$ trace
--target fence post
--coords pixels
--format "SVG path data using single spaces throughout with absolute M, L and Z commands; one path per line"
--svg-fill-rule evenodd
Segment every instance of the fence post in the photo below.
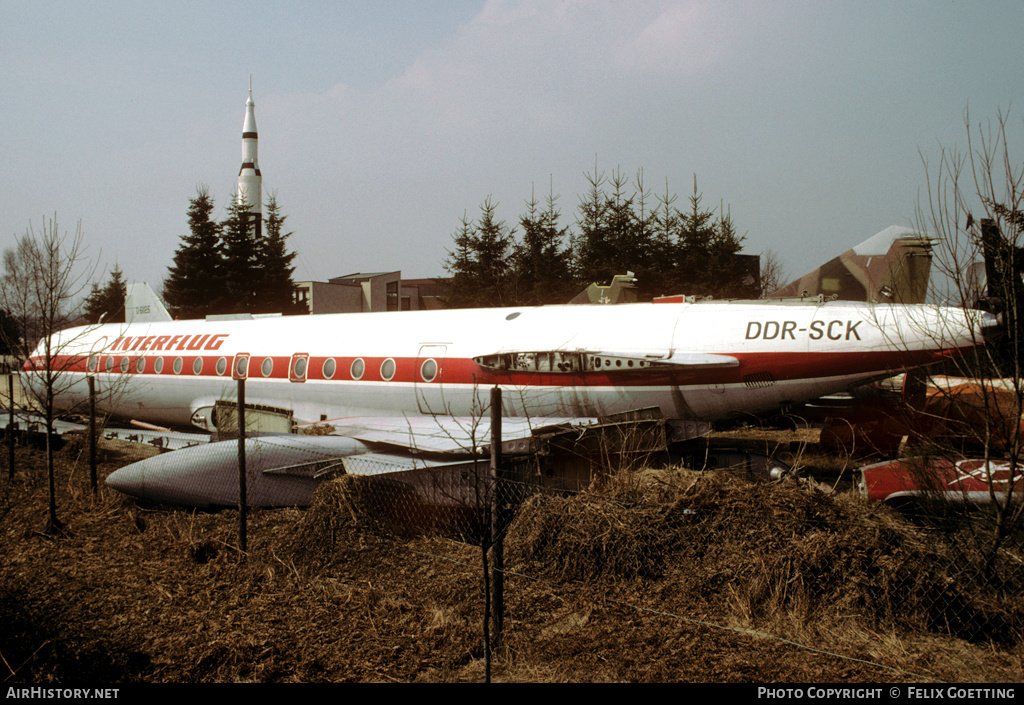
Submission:
M 246 461 L 246 455 L 245 442 L 246 438 L 245 427 L 245 379 L 241 377 L 238 380 L 237 408 L 238 438 L 239 493 L 239 543 L 243 556 L 247 550 L 247 536 L 246 532 L 247 508 Z
M 9 479 L 13 479 L 15 472 L 15 413 L 14 390 L 14 371 L 13 366 L 7 366 L 9 411 L 7 440 L 8 442 L 8 463 Z
M 97 463 L 96 440 L 96 404 L 95 377 L 91 374 L 87 376 L 89 400 L 89 416 L 88 431 L 89 439 L 88 443 L 90 475 L 90 483 L 93 494 L 97 493 Z
M 491 496 L 491 525 L 492 559 L 491 576 L 493 597 L 492 608 L 492 618 L 494 626 L 494 644 L 499 644 L 502 636 L 504 613 L 504 570 L 503 539 L 505 512 L 504 507 L 504 491 L 502 467 L 502 431 L 501 427 L 502 409 L 502 391 L 498 385 L 491 389 L 491 440 L 490 444 Z

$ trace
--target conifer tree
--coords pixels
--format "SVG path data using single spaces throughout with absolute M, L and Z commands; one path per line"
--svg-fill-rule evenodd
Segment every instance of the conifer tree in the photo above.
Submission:
M 21 347 L 18 343 L 21 339 L 20 327 L 18 324 L 18 320 L 5 309 L 0 309 L 0 355 L 16 355 L 21 351 Z
M 661 231 L 659 224 L 670 220 L 661 217 L 657 209 L 648 211 L 649 193 L 643 186 L 642 171 L 637 174 L 634 193 L 627 195 L 629 181 L 618 171 L 607 182 L 612 189 L 609 195 L 603 191 L 604 177 L 596 172 L 587 176 L 590 186 L 587 198 L 580 203 L 578 250 L 578 285 L 585 286 L 593 282 L 609 282 L 614 275 L 632 271 L 638 280 L 639 295 L 645 299 L 665 292 L 666 287 L 670 288 L 675 276 L 671 237 Z
M 297 305 L 295 301 L 295 286 L 293 280 L 294 268 L 292 264 L 296 254 L 287 250 L 287 240 L 293 233 L 282 233 L 287 216 L 281 214 L 275 193 L 265 204 L 264 235 L 259 245 L 260 249 L 258 256 L 261 278 L 259 297 L 259 312 L 271 313 L 276 312 L 291 314 L 307 312 L 306 306 Z
M 266 217 L 263 221 L 235 196 L 227 210 L 225 219 L 219 223 L 213 219 L 214 203 L 206 186 L 200 186 L 189 207 L 189 235 L 183 236 L 164 284 L 164 297 L 172 315 L 183 318 L 201 318 L 211 314 L 246 313 L 302 313 L 305 309 L 294 302 L 293 263 L 296 254 L 287 250 L 287 239 L 293 234 L 284 232 L 285 219 L 275 195 L 266 202 Z
M 559 215 L 552 196 L 543 212 L 535 196 L 526 201 L 527 212 L 518 219 L 523 239 L 515 241 L 516 231 L 496 222 L 489 197 L 482 206 L 478 223 L 464 217 L 453 238 L 455 245 L 444 265 L 452 275 L 447 307 L 555 303 L 569 301 L 574 293 L 594 282 L 607 283 L 616 275 L 632 271 L 638 281 L 638 297 L 642 300 L 665 294 L 736 297 L 756 295 L 756 281 L 747 283 L 749 262 L 737 259 L 744 238 L 737 235 L 732 218 L 723 207 L 720 213 L 704 208 L 695 176 L 688 209 L 682 213 L 675 205 L 677 197 L 669 192 L 667 182 L 665 195 L 654 198 L 645 186 L 641 169 L 632 183 L 617 170 L 609 179 L 596 169 L 586 176 L 590 188 L 579 201 L 575 231 L 558 226 Z
M 577 222 L 578 233 L 574 240 L 575 274 L 578 282 L 585 286 L 591 282 L 608 279 L 616 273 L 606 274 L 609 270 L 617 268 L 614 262 L 614 251 L 606 225 L 606 197 L 602 189 L 605 179 L 603 173 L 598 173 L 595 167 L 595 173 L 586 175 L 589 186 L 587 196 L 580 199 Z
M 689 199 L 690 209 L 679 214 L 676 244 L 676 268 L 680 276 L 676 284 L 687 289 L 681 293 L 720 297 L 728 295 L 735 290 L 740 271 L 734 256 L 741 250 L 743 237 L 737 236 L 730 214 L 721 213 L 716 217 L 715 211 L 702 208 L 702 194 L 698 191 L 697 180 L 694 175 L 694 190 Z
M 705 294 L 711 285 L 709 267 L 709 245 L 714 237 L 716 228 L 714 212 L 703 208 L 701 204 L 703 195 L 698 192 L 696 175 L 694 178 L 694 188 L 689 200 L 689 209 L 680 213 L 679 228 L 676 240 L 677 269 L 683 274 L 685 284 L 693 290 L 688 292 Z
M 515 246 L 515 263 L 516 303 L 535 305 L 563 303 L 574 294 L 574 284 L 571 272 L 571 251 L 566 245 L 568 227 L 558 227 L 560 215 L 556 207 L 557 197 L 550 193 L 546 201 L 546 208 L 542 211 L 535 197 L 526 202 L 528 212 L 519 219 L 522 230 L 522 242 Z
M 663 263 L 659 270 L 660 280 L 655 287 L 659 294 L 677 294 L 684 293 L 679 286 L 684 277 L 678 266 L 678 249 L 677 242 L 682 224 L 682 215 L 675 206 L 678 196 L 670 192 L 668 182 L 666 178 L 665 194 L 656 197 L 657 204 L 649 219 L 653 239 L 657 244 L 658 253 L 657 260 Z
M 462 308 L 474 306 L 472 292 L 475 286 L 475 269 L 473 245 L 474 231 L 475 226 L 465 212 L 460 219 L 459 229 L 453 234 L 454 250 L 450 250 L 443 266 L 451 275 L 446 287 L 446 293 L 443 300 L 446 308 Z
M 260 290 L 263 279 L 259 259 L 263 248 L 256 226 L 258 217 L 249 210 L 249 206 L 236 196 L 227 210 L 227 217 L 221 224 L 222 261 L 226 301 L 224 305 L 224 313 L 255 313 L 260 311 Z
M 85 318 L 90 323 L 99 323 L 102 318 L 102 323 L 120 323 L 125 321 L 125 307 L 126 285 L 124 278 L 119 266 L 115 264 L 107 283 L 102 289 L 96 284 L 92 284 L 91 291 L 85 302 Z
M 206 186 L 199 186 L 195 197 L 191 199 L 188 213 L 190 234 L 182 237 L 164 284 L 163 296 L 172 315 L 179 318 L 201 318 L 210 313 L 221 312 L 217 309 L 225 305 L 226 295 L 220 237 L 222 227 L 212 218 L 214 202 Z
M 496 219 L 496 206 L 489 196 L 481 206 L 481 216 L 475 223 L 462 217 L 460 228 L 454 236 L 456 250 L 450 253 L 444 265 L 445 269 L 453 275 L 445 301 L 449 308 L 501 306 L 516 304 L 514 288 L 512 260 L 513 256 L 514 230 L 510 230 L 504 222 Z
M 750 274 L 737 256 L 742 248 L 743 236 L 738 236 L 730 213 L 720 205 L 720 213 L 709 248 L 709 265 L 708 270 L 713 280 L 707 288 L 709 293 L 718 298 L 748 298 L 756 296 L 759 289 L 759 283 L 753 279 L 749 280 Z

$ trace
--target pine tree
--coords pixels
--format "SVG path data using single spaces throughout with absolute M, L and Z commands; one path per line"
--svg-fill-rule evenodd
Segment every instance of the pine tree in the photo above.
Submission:
M 5 309 L 0 309 L 0 355 L 16 355 L 21 351 L 22 347 L 19 343 L 22 337 L 18 320 Z
M 96 284 L 92 284 L 91 291 L 85 302 L 85 318 L 90 323 L 120 323 L 125 322 L 125 307 L 126 285 L 124 278 L 119 266 L 115 264 L 107 283 L 102 289 Z
M 510 230 L 503 221 L 496 220 L 496 207 L 489 196 L 481 206 L 481 216 L 477 222 L 469 221 L 464 215 L 459 229 L 453 237 L 457 248 L 450 253 L 443 267 L 453 275 L 444 301 L 448 308 L 496 306 L 507 306 L 515 303 L 513 257 L 514 230 Z
M 586 175 L 589 185 L 587 197 L 580 200 L 578 209 L 579 215 L 577 221 L 578 233 L 574 240 L 575 274 L 579 283 L 585 286 L 591 282 L 610 278 L 615 273 L 607 274 L 608 269 L 616 269 L 613 263 L 614 251 L 606 225 L 606 197 L 602 189 L 605 179 L 603 174 L 599 174 L 595 168 L 595 173 Z
M 449 308 L 463 308 L 473 306 L 473 290 L 475 286 L 475 268 L 473 248 L 474 224 L 464 212 L 460 220 L 459 228 L 452 236 L 455 248 L 449 252 L 443 266 L 451 274 L 445 290 L 444 305 Z
M 701 204 L 703 196 L 698 191 L 696 175 L 694 177 L 694 185 L 693 194 L 688 198 L 690 206 L 688 210 L 680 213 L 679 226 L 676 241 L 677 268 L 682 278 L 681 283 L 689 290 L 681 293 L 707 295 L 709 288 L 713 286 L 710 268 L 710 257 L 709 246 L 715 235 L 716 227 L 714 211 L 704 209 Z
M 759 290 L 758 281 L 745 281 L 750 275 L 737 256 L 742 248 L 743 236 L 738 236 L 730 213 L 720 205 L 720 214 L 709 249 L 709 271 L 713 280 L 712 285 L 708 287 L 709 293 L 718 298 L 754 298 Z
M 225 219 L 219 223 L 213 219 L 214 202 L 205 186 L 200 186 L 195 197 L 190 200 L 189 215 L 190 235 L 183 236 L 164 284 L 164 297 L 172 314 L 182 318 L 201 318 L 211 314 L 244 313 L 300 313 L 306 310 L 294 303 L 293 262 L 296 253 L 287 251 L 287 239 L 293 234 L 283 232 L 286 216 L 282 215 L 275 194 L 266 204 L 266 217 L 263 221 L 236 197 L 228 208 Z
M 643 186 L 642 171 L 638 172 L 632 194 L 627 196 L 630 181 L 617 171 L 607 182 L 612 188 L 611 194 L 607 194 L 601 189 L 606 179 L 595 171 L 595 175 L 587 176 L 590 186 L 587 198 L 580 203 L 578 250 L 578 284 L 582 287 L 594 282 L 606 283 L 615 275 L 632 271 L 637 278 L 639 295 L 646 299 L 663 292 L 675 276 L 670 241 L 659 226 L 660 218 L 658 209 L 648 211 L 649 193 Z
M 257 229 L 257 216 L 249 210 L 249 206 L 242 200 L 236 197 L 228 208 L 227 217 L 221 224 L 222 265 L 224 274 L 224 284 L 226 299 L 223 313 L 260 313 L 260 291 L 263 280 L 259 257 L 263 249 L 259 231 Z
M 535 305 L 563 303 L 574 294 L 575 285 L 571 270 L 571 250 L 565 245 L 569 227 L 560 228 L 558 224 L 560 214 L 555 206 L 557 198 L 551 193 L 547 198 L 545 210 L 541 211 L 536 198 L 532 196 L 526 204 L 529 211 L 519 219 L 523 235 L 521 244 L 515 245 L 515 263 L 516 303 Z
M 453 277 L 445 305 L 452 307 L 557 303 L 569 300 L 574 292 L 594 282 L 609 283 L 614 275 L 633 272 L 638 281 L 637 294 L 641 300 L 664 294 L 710 295 L 718 298 L 756 295 L 756 282 L 747 283 L 749 262 L 737 258 L 743 241 L 724 206 L 719 213 L 704 208 L 695 175 L 693 192 L 686 213 L 674 207 L 677 197 L 666 189 L 665 196 L 654 197 L 645 187 L 641 169 L 632 183 L 617 170 L 609 179 L 595 167 L 594 173 L 585 175 L 589 183 L 587 194 L 579 200 L 575 231 L 558 226 L 559 215 L 552 196 L 543 212 L 534 195 L 526 202 L 527 212 L 518 219 L 523 239 L 515 241 L 516 232 L 496 221 L 489 197 L 481 207 L 481 217 L 476 223 L 464 217 L 453 237 L 454 245 L 444 265 Z
M 260 251 L 258 255 L 261 272 L 259 299 L 260 312 L 270 313 L 277 312 L 288 314 L 308 312 L 305 306 L 297 305 L 295 301 L 295 286 L 293 280 L 294 268 L 292 264 L 296 254 L 287 250 L 287 240 L 293 233 L 282 233 L 286 216 L 281 214 L 275 193 L 265 204 L 264 235 L 259 245 Z
M 741 288 L 743 272 L 740 263 L 735 256 L 742 248 L 743 237 L 737 235 L 730 214 L 722 207 L 719 214 L 702 207 L 702 194 L 698 191 L 697 180 L 694 175 L 694 190 L 689 199 L 690 207 L 687 211 L 678 213 L 676 247 L 676 268 L 679 274 L 676 284 L 680 293 L 719 297 L 734 296 Z
M 666 178 L 665 195 L 656 197 L 657 204 L 649 219 L 651 236 L 656 245 L 657 259 L 662 265 L 659 270 L 659 280 L 654 287 L 659 293 L 667 295 L 685 293 L 679 286 L 683 277 L 678 265 L 677 242 L 682 225 L 682 215 L 675 206 L 678 196 L 671 193 Z
M 214 202 L 206 186 L 199 186 L 195 197 L 191 199 L 188 213 L 190 234 L 183 236 L 164 284 L 163 296 L 173 316 L 181 318 L 201 318 L 210 313 L 219 313 L 226 303 L 226 295 L 220 237 L 222 226 L 212 219 Z

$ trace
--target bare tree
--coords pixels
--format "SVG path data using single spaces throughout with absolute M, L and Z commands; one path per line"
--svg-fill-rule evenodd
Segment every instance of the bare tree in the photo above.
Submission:
M 777 252 L 773 250 L 768 250 L 761 255 L 760 288 L 760 298 L 764 298 L 787 283 L 787 276 L 779 256 Z
M 5 250 L 3 256 L 4 273 L 0 286 L 0 304 L 17 322 L 17 339 L 9 342 L 19 358 L 26 361 L 26 386 L 45 420 L 49 495 L 48 531 L 53 531 L 62 527 L 56 515 L 54 460 L 52 442 L 56 412 L 55 402 L 61 391 L 73 382 L 67 373 L 69 362 L 60 352 L 74 341 L 59 338 L 57 334 L 74 323 L 75 313 L 90 277 L 84 254 L 80 222 L 73 235 L 61 234 L 55 214 L 51 219 L 43 218 L 42 228 L 36 230 L 30 224 L 24 235 L 17 237 L 14 247 Z
M 1014 481 L 1022 472 L 1024 393 L 1024 328 L 1022 324 L 1024 248 L 1024 165 L 1020 154 L 1014 155 L 1015 140 L 1024 134 L 1014 135 L 1008 115 L 1000 112 L 995 120 L 973 126 L 965 112 L 967 151 L 943 148 L 936 165 L 924 160 L 928 190 L 927 201 L 918 207 L 918 226 L 939 238 L 933 281 L 940 287 L 934 294 L 945 303 L 989 310 L 1002 316 L 1002 338 L 955 360 L 948 372 L 971 380 L 968 394 L 957 394 L 950 385 L 933 379 L 935 389 L 948 390 L 941 423 L 957 443 L 944 443 L 945 451 L 960 456 L 966 446 L 983 456 L 988 499 L 993 509 L 992 522 L 986 524 L 983 547 L 987 572 L 991 574 L 1001 547 L 1012 533 L 1024 528 L 1024 497 Z

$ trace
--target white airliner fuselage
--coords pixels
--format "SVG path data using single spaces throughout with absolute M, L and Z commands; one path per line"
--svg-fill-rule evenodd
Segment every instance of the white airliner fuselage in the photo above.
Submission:
M 213 431 L 215 401 L 235 399 L 237 377 L 246 376 L 247 402 L 290 411 L 296 424 L 355 417 L 486 415 L 488 387 L 503 387 L 505 416 L 554 417 L 593 417 L 644 407 L 659 407 L 665 418 L 715 420 L 746 413 L 761 413 L 844 389 L 908 368 L 933 362 L 981 342 L 981 313 L 951 308 L 835 302 L 830 303 L 706 302 L 604 306 L 562 306 L 276 317 L 247 320 L 198 320 L 89 326 L 62 331 L 53 347 L 58 353 L 56 364 L 75 384 L 62 384 L 58 402 L 68 407 L 87 398 L 86 375 L 96 376 L 104 409 L 117 416 L 170 425 L 194 425 Z M 39 350 L 25 368 L 42 363 Z
M 217 428 L 217 401 L 236 402 L 239 378 L 245 378 L 246 403 L 297 425 L 328 421 L 333 435 L 267 435 L 246 440 L 246 502 L 251 506 L 303 505 L 330 473 L 418 476 L 461 478 L 486 443 L 491 387 L 501 386 L 503 405 L 502 443 L 516 452 L 529 452 L 533 431 L 549 424 L 591 423 L 595 417 L 656 406 L 680 438 L 701 430 L 684 421 L 707 421 L 774 410 L 938 360 L 982 342 L 982 328 L 995 322 L 989 314 L 946 308 L 854 303 L 708 302 L 400 312 L 117 324 L 69 329 L 53 342 L 59 406 L 72 407 L 88 398 L 87 376 L 95 377 L 99 407 L 119 417 L 162 424 Z M 239 503 L 238 441 L 221 441 L 152 457 L 117 470 L 106 479 L 109 487 L 148 500 L 205 507 Z M 26 363 L 28 384 L 38 386 L 40 376 L 31 372 L 46 363 L 40 350 Z

